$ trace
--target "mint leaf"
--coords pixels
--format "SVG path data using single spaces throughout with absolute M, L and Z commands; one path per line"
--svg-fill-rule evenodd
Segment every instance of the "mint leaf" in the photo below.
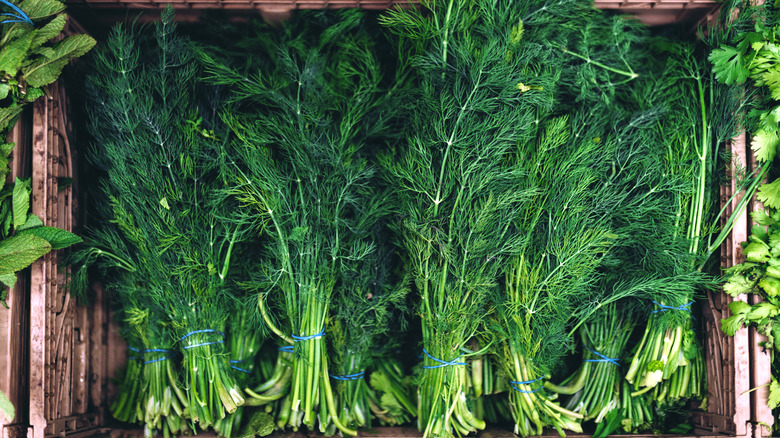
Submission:
M 14 228 L 21 226 L 27 221 L 27 213 L 30 207 L 30 198 L 31 192 L 29 180 L 22 180 L 17 177 L 14 186 L 12 198 L 13 210 L 13 224 Z
M 26 56 L 34 37 L 34 32 L 26 32 L 26 33 L 4 45 L 0 50 L 0 72 L 3 72 L 11 77 L 15 77 L 23 62 Z
M 65 14 L 60 14 L 45 25 L 37 30 L 30 46 L 30 50 L 35 50 L 48 41 L 58 36 L 64 28 L 66 24 L 67 18 Z
M 39 59 L 24 67 L 22 71 L 24 78 L 29 85 L 33 87 L 39 87 L 53 83 L 59 76 L 62 70 L 71 58 L 79 57 L 87 53 L 95 44 L 95 40 L 91 36 L 81 34 L 68 37 L 56 44 L 53 48 L 55 52 L 53 57 Z
M 44 226 L 44 223 L 34 214 L 30 213 L 27 218 L 27 221 L 21 226 L 17 227 L 17 231 L 21 231 L 26 229 L 35 227 Z
M 709 58 L 713 65 L 713 71 L 715 72 L 717 80 L 728 85 L 735 83 L 742 83 L 746 81 L 749 75 L 748 69 L 746 68 L 743 54 L 738 51 L 734 48 L 729 46 L 722 46 L 719 48 L 715 49 L 710 53 Z
M 39 226 L 37 227 L 29 228 L 19 232 L 17 235 L 25 235 L 29 234 L 37 236 L 46 240 L 51 245 L 52 249 L 60 249 L 82 242 L 81 238 L 74 234 L 64 230 L 52 227 L 44 226 Z
M 16 235 L 0 241 L 0 274 L 4 274 L 13 273 L 25 268 L 31 264 L 36 260 L 46 254 L 51 250 L 51 245 L 44 239 L 34 235 Z
M 17 279 L 17 278 L 16 274 L 12 273 L 7 273 L 9 274 L 0 274 L 0 282 L 4 285 L 9 288 L 13 288 Z
M 59 1 L 53 0 L 25 0 L 18 6 L 33 20 L 38 20 L 44 18 L 46 18 L 59 13 L 65 10 L 65 5 Z

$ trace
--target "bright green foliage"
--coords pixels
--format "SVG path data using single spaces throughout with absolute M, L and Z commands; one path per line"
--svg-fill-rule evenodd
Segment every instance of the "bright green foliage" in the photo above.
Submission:
M 0 134 L 4 134 L 12 125 L 14 120 L 21 112 L 23 106 L 43 95 L 41 88 L 54 82 L 70 60 L 85 55 L 95 44 L 95 40 L 87 35 L 70 35 L 57 42 L 48 42 L 59 36 L 65 28 L 67 17 L 63 12 L 65 4 L 56 0 L 25 0 L 18 6 L 35 22 L 35 26 L 25 23 L 13 23 L 0 25 L 0 100 L 11 95 L 10 103 L 0 107 Z
M 0 390 L 0 421 L 7 424 L 13 422 L 15 415 L 15 409 L 13 405 L 6 395 Z
M 224 54 L 202 53 L 202 59 L 210 75 L 209 82 L 230 87 L 233 106 L 221 115 L 238 139 L 227 178 L 246 211 L 265 224 L 268 241 L 257 278 L 261 292 L 258 298 L 264 319 L 274 333 L 289 343 L 296 337 L 312 337 L 295 342 L 291 387 L 277 425 L 297 428 L 304 424 L 313 431 L 318 417 L 321 432 L 331 422 L 345 434 L 353 435 L 357 432 L 340 421 L 329 376 L 341 370 L 332 370 L 326 355 L 328 321 L 339 281 L 356 289 L 344 292 L 350 301 L 371 291 L 363 282 L 368 279 L 356 270 L 376 250 L 370 232 L 376 219 L 390 209 L 385 196 L 378 193 L 374 183 L 375 170 L 364 156 L 367 142 L 385 128 L 382 118 L 373 115 L 382 110 L 379 63 L 366 33 L 361 31 L 365 15 L 359 11 L 344 11 L 334 16 L 311 14 L 308 21 L 289 22 L 281 32 L 260 32 L 252 44 L 253 60 L 225 58 Z M 360 308 L 370 312 L 374 303 L 364 302 Z M 341 329 L 355 331 L 341 320 Z M 354 340 L 360 345 L 366 338 Z

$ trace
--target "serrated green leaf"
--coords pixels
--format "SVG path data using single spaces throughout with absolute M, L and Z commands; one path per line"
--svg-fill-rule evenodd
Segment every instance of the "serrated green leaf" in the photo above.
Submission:
M 37 60 L 31 64 L 24 67 L 22 71 L 25 80 L 30 86 L 39 87 L 53 83 L 59 76 L 62 70 L 69 60 L 86 54 L 95 44 L 95 40 L 91 37 L 87 35 L 73 35 L 62 40 L 53 47 L 56 53 L 55 57 Z
M 47 59 L 52 59 L 57 56 L 55 55 L 57 54 L 55 50 L 51 47 L 41 47 L 34 51 L 34 55 L 38 55 L 42 56 Z
M 35 37 L 32 41 L 31 46 L 31 50 L 35 50 L 48 41 L 58 36 L 63 30 L 67 21 L 67 16 L 64 14 L 60 14 L 42 27 L 38 28 Z
M 776 70 L 777 66 L 774 68 L 762 74 L 761 77 L 763 84 L 769 88 L 772 98 L 776 100 L 780 99 L 780 70 Z
M 761 302 L 752 306 L 751 310 L 747 314 L 747 319 L 750 321 L 759 321 L 764 319 L 771 318 L 779 314 L 780 310 L 772 304 L 767 302 Z
M 748 78 L 749 72 L 746 66 L 743 54 L 738 51 L 734 48 L 729 46 L 722 46 L 714 50 L 709 54 L 709 59 L 713 66 L 713 71 L 715 72 L 717 80 L 728 85 L 745 82 Z
M 780 295 L 780 279 L 772 277 L 764 277 L 759 281 L 758 286 L 762 288 L 767 295 L 772 297 Z
M 27 214 L 30 207 L 30 198 L 31 192 L 29 180 L 23 180 L 17 177 L 14 186 L 12 201 L 13 207 L 13 227 L 16 228 L 24 224 L 27 220 Z
M 0 283 L 4 284 L 5 286 L 9 288 L 13 288 L 17 279 L 17 277 L 15 273 L 9 273 L 5 274 L 0 274 Z
M 13 405 L 8 397 L 0 390 L 0 424 L 7 424 L 13 422 L 15 415 L 15 410 Z
M 745 256 L 747 261 L 757 263 L 765 262 L 771 257 L 769 252 L 770 248 L 768 245 L 762 242 L 752 242 L 744 248 L 743 252 Z
M 728 280 L 723 286 L 723 291 L 732 297 L 736 297 L 742 294 L 749 293 L 752 291 L 755 285 L 755 282 L 750 280 L 748 277 L 742 274 L 736 274 L 731 276 Z
M 19 232 L 17 235 L 24 235 L 29 234 L 37 236 L 46 240 L 51 246 L 53 250 L 65 248 L 74 244 L 82 242 L 82 239 L 76 235 L 67 231 L 53 227 L 43 226 L 36 226 L 38 227 L 29 228 Z
M 256 436 L 266 436 L 271 434 L 274 430 L 275 426 L 273 417 L 264 411 L 255 411 L 249 419 L 245 426 L 237 438 L 252 438 Z
M 768 405 L 772 410 L 780 406 L 780 385 L 777 380 L 773 377 L 769 388 Z
M 773 208 L 780 208 L 780 178 L 771 183 L 761 185 L 757 191 L 756 195 L 757 199 L 761 202 L 766 206 Z
M 729 304 L 729 308 L 733 315 L 740 314 L 746 314 L 750 311 L 752 306 L 746 302 L 740 301 L 734 301 Z
M 751 228 L 751 234 L 748 238 L 750 242 L 765 243 L 769 241 L 769 235 L 765 227 L 760 225 L 756 225 Z M 743 243 L 743 248 L 747 246 L 749 242 Z
M 25 96 L 25 100 L 29 102 L 32 102 L 45 95 L 42 89 L 34 87 L 28 87 L 27 89 L 27 93 Z
M 24 108 L 20 105 L 13 105 L 9 107 L 0 107 L 0 132 L 1 132 L 9 128 L 16 119 L 21 113 Z
M 757 131 L 751 142 L 751 148 L 754 152 L 757 160 L 760 162 L 771 162 L 774 158 L 776 154 L 778 143 L 780 142 L 780 138 L 777 131 L 773 129 L 764 129 L 762 128 Z
M 40 237 L 27 234 L 29 235 L 13 236 L 1 241 L 0 242 L 0 274 L 13 273 L 25 268 L 31 264 L 36 260 L 49 252 L 52 248 L 48 241 Z
M 22 225 L 16 228 L 19 231 L 35 227 L 45 226 L 44 225 L 43 221 L 34 214 L 30 213 L 27 218 L 26 222 Z
M 65 7 L 64 3 L 54 0 L 25 0 L 18 6 L 33 20 L 37 20 L 57 14 L 64 11 Z
M 772 218 L 765 210 L 752 211 L 751 216 L 752 220 L 757 224 L 763 226 L 770 226 L 778 222 Z
M 32 41 L 34 37 L 34 32 L 27 32 L 16 39 L 12 40 L 0 48 L 0 71 L 12 77 L 16 76 L 26 57 Z
M 8 95 L 8 94 L 11 89 L 11 87 L 6 83 L 0 83 L 0 99 L 5 99 Z
M 765 274 L 770 277 L 772 277 L 780 279 L 780 267 L 771 265 L 767 265 L 766 268 Z
M 745 314 L 737 314 L 723 320 L 721 320 L 721 329 L 725 334 L 729 336 L 733 336 L 738 330 L 742 328 L 743 322 L 745 319 Z
M 0 143 L 0 157 L 7 158 L 13 150 L 16 144 L 12 143 Z

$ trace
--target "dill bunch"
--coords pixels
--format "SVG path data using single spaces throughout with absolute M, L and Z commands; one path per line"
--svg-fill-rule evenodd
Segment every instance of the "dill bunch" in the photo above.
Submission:
M 172 12 L 169 8 L 154 27 L 153 38 L 142 38 L 135 29 L 115 27 L 95 59 L 93 74 L 87 80 L 89 127 L 95 143 L 91 159 L 105 170 L 100 187 L 107 202 L 102 210 L 104 223 L 91 232 L 91 246 L 79 252 L 85 266 L 91 263 L 132 274 L 118 276 L 117 281 L 134 280 L 139 305 L 150 310 L 150 325 L 166 326 L 165 348 L 146 346 L 147 354 L 177 347 L 183 356 L 182 371 L 186 399 L 182 403 L 192 421 L 204 429 L 234 410 L 245 401 L 233 377 L 224 345 L 226 320 L 236 309 L 236 281 L 240 278 L 230 261 L 252 229 L 250 220 L 242 217 L 225 190 L 225 181 L 219 177 L 230 136 L 220 128 L 215 109 L 220 97 L 198 85 L 197 70 L 188 41 L 176 33 Z M 166 351 L 165 356 L 145 359 L 155 370 L 146 382 L 164 381 L 175 374 Z M 164 432 L 177 434 L 186 428 L 177 416 Z M 149 430 L 161 427 L 156 415 L 146 419 Z M 163 385 L 159 391 L 180 393 Z
M 265 223 L 268 241 L 256 281 L 267 288 L 258 297 L 261 313 L 270 330 L 294 347 L 290 393 L 282 404 L 286 412 L 278 412 L 277 426 L 285 424 L 297 430 L 302 424 L 314 431 L 318 415 L 321 429 L 328 415 L 338 429 L 351 436 L 357 432 L 340 421 L 331 385 L 325 337 L 334 294 L 344 266 L 364 259 L 375 250 L 373 242 L 355 239 L 354 234 L 364 233 L 370 224 L 362 219 L 376 216 L 385 209 L 372 184 L 375 172 L 361 152 L 375 128 L 365 118 L 374 112 L 379 102 L 381 73 L 369 36 L 360 31 L 365 15 L 359 11 L 342 11 L 333 15 L 312 14 L 306 23 L 292 21 L 281 33 L 258 36 L 254 60 L 268 59 L 271 63 L 238 61 L 203 51 L 201 58 L 209 74 L 208 82 L 229 87 L 236 108 L 221 115 L 238 139 L 234 147 L 234 164 L 228 173 L 232 192 L 241 200 L 243 209 Z M 266 295 L 273 297 L 280 315 L 274 315 L 266 302 Z

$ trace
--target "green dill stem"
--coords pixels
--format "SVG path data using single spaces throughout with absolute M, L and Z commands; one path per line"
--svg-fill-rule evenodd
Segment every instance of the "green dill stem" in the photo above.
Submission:
M 564 53 L 567 53 L 589 63 L 606 70 L 611 72 L 625 76 L 632 80 L 640 76 L 632 71 L 625 71 L 613 68 L 606 65 L 597 61 L 593 60 L 588 57 L 581 55 L 580 54 L 569 50 L 564 46 L 562 49 Z
M 281 338 L 285 341 L 291 344 L 295 341 L 289 336 L 284 334 L 271 320 L 266 310 L 264 302 L 264 294 L 258 295 L 258 304 L 261 314 L 266 325 L 270 328 L 272 332 Z

